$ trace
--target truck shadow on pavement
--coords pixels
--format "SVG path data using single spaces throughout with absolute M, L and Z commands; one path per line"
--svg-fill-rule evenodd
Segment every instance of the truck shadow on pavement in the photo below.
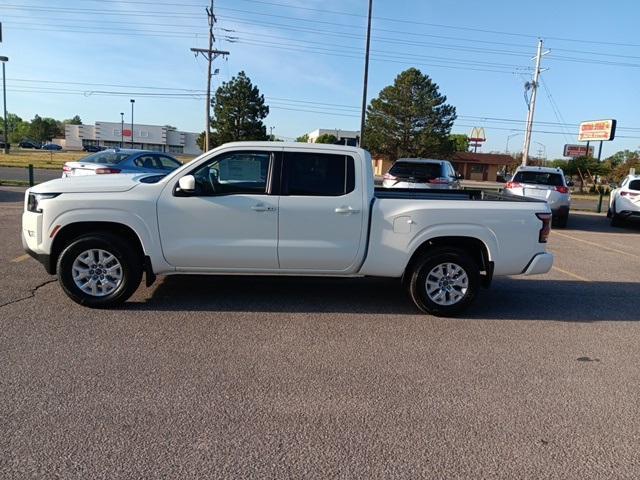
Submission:
M 622 227 L 612 227 L 608 218 L 601 214 L 581 212 L 576 214 L 575 212 L 570 215 L 568 224 L 566 229 L 562 228 L 552 229 L 561 232 L 575 230 L 580 231 L 600 233 L 627 234 L 638 234 L 640 231 L 640 221 L 633 219 L 626 221 Z
M 124 309 L 154 311 L 266 312 L 410 315 L 420 315 L 397 279 L 366 278 L 362 279 L 345 279 L 278 277 L 211 276 L 187 276 L 177 275 L 165 277 L 153 290 L 148 301 L 130 301 L 124 305 Z M 640 312 L 634 302 L 627 301 L 637 295 L 640 283 L 626 282 L 591 282 L 500 278 L 495 281 L 490 290 L 482 289 L 474 304 L 457 320 L 547 320 L 577 322 L 612 321 L 640 321 Z

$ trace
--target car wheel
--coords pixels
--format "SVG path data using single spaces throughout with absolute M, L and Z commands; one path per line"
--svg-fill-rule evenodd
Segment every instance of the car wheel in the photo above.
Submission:
M 558 228 L 566 228 L 568 222 L 569 214 L 569 213 L 554 218 L 555 222 L 555 226 Z
M 58 259 L 57 266 L 58 279 L 65 293 L 75 302 L 93 308 L 108 308 L 124 302 L 133 294 L 140 284 L 142 273 L 142 260 L 136 252 L 119 237 L 106 233 L 95 233 L 78 238 L 65 248 Z
M 623 223 L 623 221 L 620 217 L 616 212 L 615 206 L 615 202 L 611 210 L 610 223 L 611 227 L 621 227 Z
M 476 296 L 479 285 L 479 267 L 470 255 L 462 250 L 449 247 L 442 247 L 431 250 L 418 259 L 412 269 L 408 283 L 409 293 L 416 306 L 425 313 L 445 317 L 454 316 L 466 309 Z

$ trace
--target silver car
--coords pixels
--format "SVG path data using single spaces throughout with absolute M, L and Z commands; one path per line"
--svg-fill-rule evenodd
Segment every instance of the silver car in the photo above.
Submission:
M 382 185 L 386 188 L 442 189 L 461 189 L 460 180 L 461 176 L 456 173 L 451 163 L 447 161 L 443 160 L 416 158 L 403 158 L 396 161 L 390 169 L 388 173 L 384 175 Z
M 506 194 L 521 196 L 545 200 L 551 209 L 555 225 L 562 228 L 566 227 L 569 215 L 571 200 L 570 189 L 567 187 L 572 186 L 572 182 L 567 182 L 562 170 L 558 168 L 536 167 L 519 167 L 510 181 L 506 183 L 504 190 Z

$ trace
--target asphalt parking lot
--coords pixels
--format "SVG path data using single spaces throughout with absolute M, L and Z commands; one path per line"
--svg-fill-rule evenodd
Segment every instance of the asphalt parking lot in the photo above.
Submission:
M 637 478 L 640 470 L 640 307 L 640 226 L 612 229 L 602 214 L 574 213 L 566 230 L 553 230 L 548 248 L 557 256 L 553 270 L 547 276 L 497 279 L 462 319 L 442 319 L 419 314 L 394 280 L 373 279 L 345 280 L 227 277 L 165 277 L 150 288 L 142 287 L 123 308 L 105 311 L 88 310 L 71 302 L 39 264 L 24 255 L 19 240 L 22 191 L 0 186 L 0 478 L 44 478 L 296 478 L 543 478 L 556 479 Z

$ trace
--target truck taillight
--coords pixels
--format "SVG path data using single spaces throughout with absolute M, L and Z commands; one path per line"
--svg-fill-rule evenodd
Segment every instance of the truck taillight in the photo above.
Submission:
M 120 169 L 112 168 L 97 168 L 95 171 L 96 174 L 116 174 L 121 172 L 121 170 Z
M 430 179 L 429 182 L 431 184 L 446 184 L 448 183 L 448 179 L 443 177 L 439 177 L 439 178 Z
M 569 193 L 569 188 L 565 186 L 556 186 L 555 189 L 558 192 L 562 194 L 566 194 Z
M 67 172 L 67 173 L 71 171 L 72 170 L 70 166 L 64 165 L 63 168 L 63 172 Z
M 386 173 L 383 177 L 384 180 L 394 180 L 397 178 L 389 173 Z
M 551 229 L 551 221 L 552 215 L 549 213 L 536 213 L 536 216 L 541 220 L 543 225 L 539 232 L 539 243 L 547 243 L 548 237 L 550 233 Z
M 510 182 L 512 181 L 505 183 L 505 187 L 506 189 L 519 188 L 521 185 L 517 182 Z

